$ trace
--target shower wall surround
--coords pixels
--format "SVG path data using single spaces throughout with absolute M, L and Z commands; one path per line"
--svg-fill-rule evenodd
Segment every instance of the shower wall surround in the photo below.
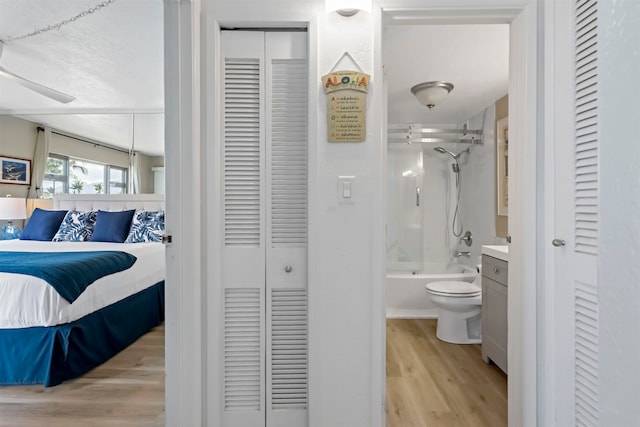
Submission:
M 468 119 L 468 129 L 483 129 L 483 144 L 471 145 L 471 153 L 460 158 L 461 176 L 460 213 L 464 231 L 470 230 L 473 235 L 473 243 L 471 247 L 460 245 L 452 233 L 452 222 L 455 206 L 455 176 L 451 168 L 451 159 L 440 155 L 432 150 L 432 144 L 424 145 L 424 177 L 423 240 L 423 259 L 425 263 L 450 261 L 453 253 L 459 251 L 471 251 L 470 258 L 463 257 L 458 261 L 473 267 L 477 262 L 482 244 L 495 244 L 495 109 L 493 104 Z M 444 147 L 454 152 L 458 152 L 468 147 L 468 144 L 443 144 Z
M 463 171 L 463 192 L 461 196 L 462 203 L 461 207 L 465 230 L 471 230 L 473 234 L 473 244 L 468 250 L 472 251 L 471 261 L 475 264 L 479 257 L 482 245 L 494 244 L 496 237 L 496 226 L 495 222 L 496 210 L 496 199 L 495 134 L 495 103 L 483 110 L 469 119 L 469 128 L 474 129 L 482 128 L 484 133 L 484 144 L 473 147 L 471 155 Z
M 435 144 L 419 144 L 389 143 L 388 148 L 388 201 L 387 238 L 387 272 L 421 272 L 429 269 L 429 264 L 441 264 L 451 262 L 455 251 L 471 251 L 470 258 L 462 257 L 456 261 L 471 266 L 477 264 L 481 246 L 495 243 L 496 233 L 495 220 L 495 107 L 494 103 L 467 120 L 469 129 L 483 129 L 484 145 L 472 145 L 457 143 L 441 143 L 444 148 L 456 153 L 471 146 L 471 152 L 460 157 L 461 177 L 460 213 L 464 231 L 469 230 L 473 233 L 473 243 L 471 247 L 459 244 L 459 240 L 452 233 L 452 223 L 455 207 L 455 175 L 451 169 L 452 159 L 448 156 L 443 156 L 433 150 Z

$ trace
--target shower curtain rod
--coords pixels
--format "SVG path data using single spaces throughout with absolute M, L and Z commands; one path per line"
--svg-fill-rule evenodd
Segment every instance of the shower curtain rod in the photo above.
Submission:
M 409 144 L 414 143 L 435 143 L 439 144 L 444 143 L 460 143 L 476 145 L 483 145 L 482 138 L 416 138 L 397 137 L 395 138 L 389 137 L 388 140 L 389 143 L 405 143 Z
M 389 125 L 388 130 L 388 142 L 419 143 L 465 143 L 483 145 L 483 133 L 482 129 L 453 128 L 423 128 L 418 125 L 410 124 L 408 125 Z
M 419 125 L 389 125 L 388 128 L 390 131 L 393 130 L 416 133 L 439 134 L 467 134 L 482 135 L 484 130 L 480 129 L 452 128 L 424 128 L 414 127 Z

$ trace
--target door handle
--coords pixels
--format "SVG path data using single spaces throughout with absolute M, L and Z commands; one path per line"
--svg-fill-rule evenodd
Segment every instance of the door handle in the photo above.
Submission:
M 292 270 L 292 266 L 288 265 L 284 268 L 284 269 L 286 273 L 290 273 Z
M 554 238 L 552 242 L 553 246 L 560 247 L 565 246 L 566 244 L 565 240 L 559 239 L 556 238 L 555 240 Z

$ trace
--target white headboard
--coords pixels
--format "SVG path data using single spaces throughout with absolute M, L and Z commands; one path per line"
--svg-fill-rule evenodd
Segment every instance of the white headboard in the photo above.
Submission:
M 164 195 L 156 194 L 110 194 L 106 195 L 90 194 L 56 194 L 54 197 L 54 209 L 62 209 L 66 210 L 75 209 L 82 211 L 96 210 L 115 211 L 134 209 L 145 210 L 164 210 Z

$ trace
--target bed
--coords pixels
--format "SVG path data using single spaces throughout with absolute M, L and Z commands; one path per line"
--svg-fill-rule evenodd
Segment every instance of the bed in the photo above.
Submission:
M 12 240 L 0 242 L 0 259 L 4 266 L 0 274 L 0 385 L 37 384 L 52 386 L 81 375 L 109 359 L 150 330 L 164 321 L 164 245 L 159 242 L 138 241 L 134 243 L 126 243 L 103 241 L 55 241 Z M 54 210 L 96 212 L 104 218 L 125 211 L 134 211 L 134 216 L 148 212 L 163 212 L 163 197 L 156 195 L 65 195 L 54 199 Z M 82 276 L 91 276 L 86 283 L 76 286 L 74 271 Z M 53 276 L 58 270 L 67 275 L 57 279 Z M 22 263 L 23 258 L 37 261 L 32 265 Z M 76 261 L 84 262 L 92 268 L 78 267 Z M 66 282 L 73 282 L 72 291 L 65 290 Z M 64 286 L 57 290 L 51 285 L 57 281 Z M 31 268 L 42 261 L 41 269 Z M 56 267 L 45 267 L 48 261 Z M 97 274 L 103 268 L 106 275 Z

